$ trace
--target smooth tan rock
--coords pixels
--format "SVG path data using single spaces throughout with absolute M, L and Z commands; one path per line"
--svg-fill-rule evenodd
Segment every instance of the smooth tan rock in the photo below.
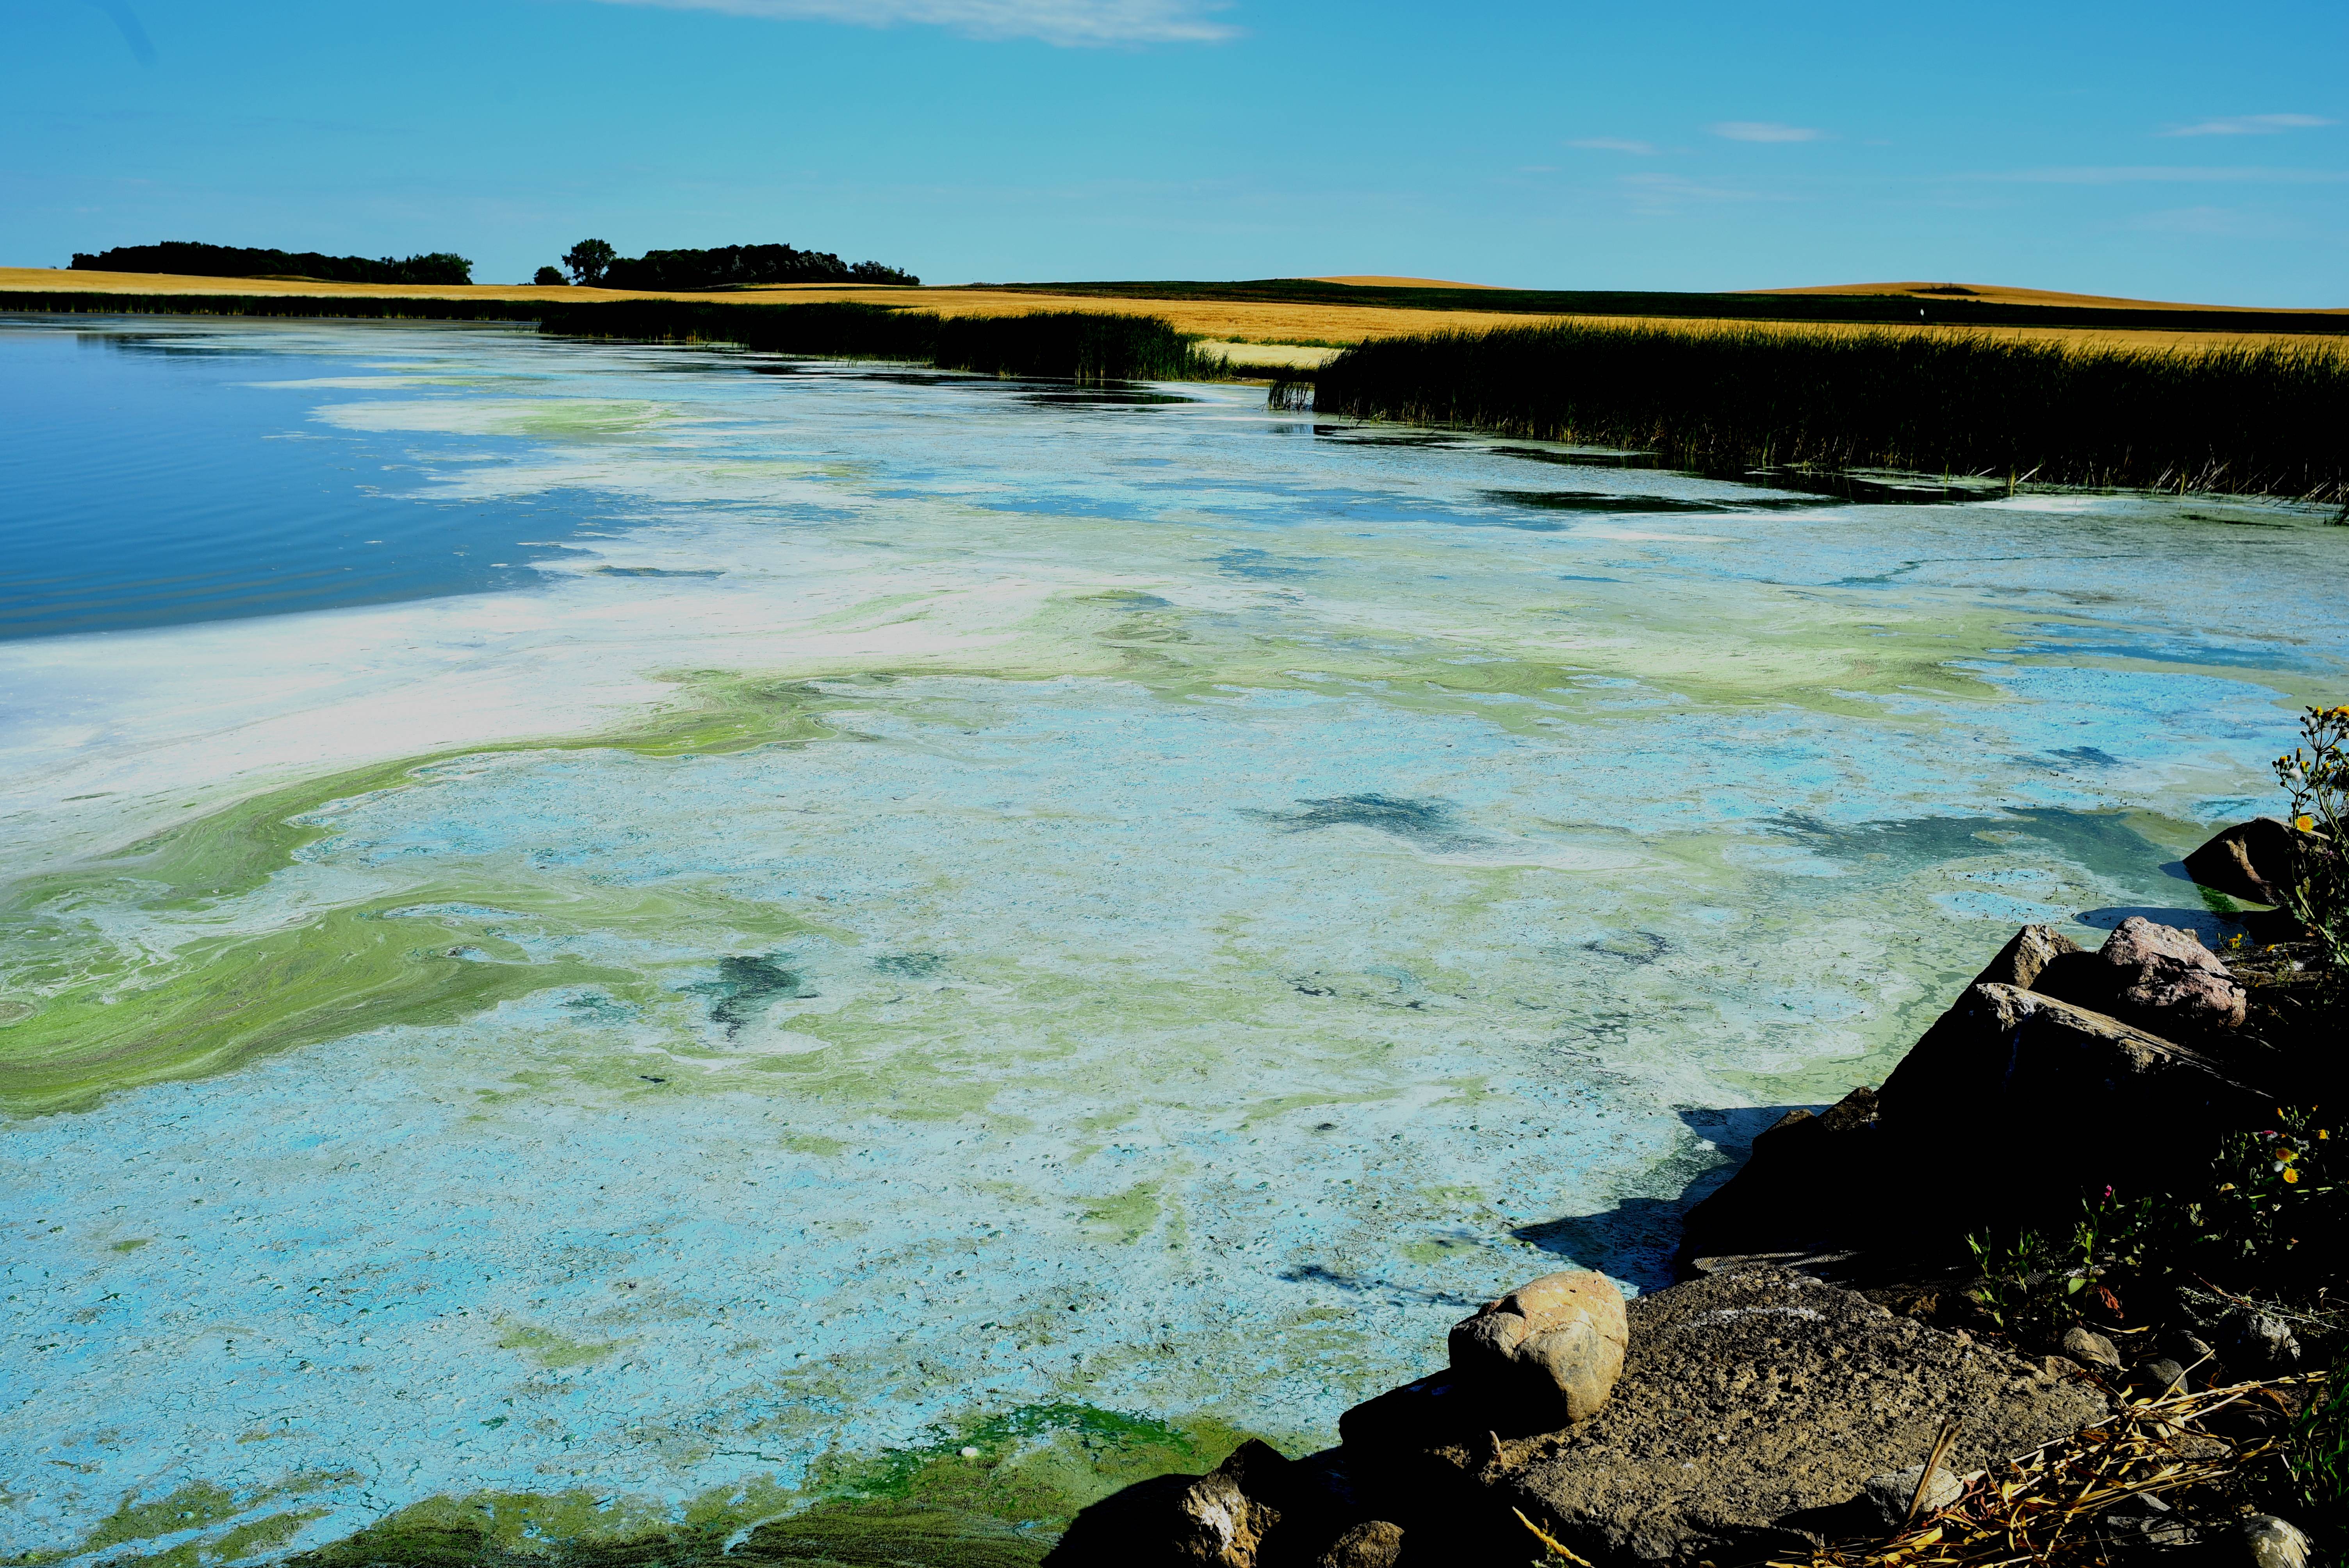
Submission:
M 2245 1558 L 2256 1568 L 2305 1568 L 2313 1547 L 2310 1539 L 2295 1526 L 2279 1517 L 2261 1514 L 2247 1517 L 2240 1526 Z
M 1450 1335 L 1451 1367 L 1505 1409 L 1518 1408 L 1530 1419 L 1525 1429 L 1570 1426 L 1591 1418 L 1607 1398 L 1621 1371 L 1629 1336 L 1621 1292 L 1603 1275 L 1585 1270 L 1547 1274 L 1515 1290 L 1454 1326 Z

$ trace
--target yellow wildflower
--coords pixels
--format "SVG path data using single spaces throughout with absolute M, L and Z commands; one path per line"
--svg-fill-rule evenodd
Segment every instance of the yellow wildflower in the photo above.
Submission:
M 2302 814 L 2296 817 L 2293 823 L 2294 827 L 2303 832 L 2313 831 L 2315 826 L 2315 820 L 2312 815 Z
M 2287 1184 L 2296 1184 L 2300 1180 L 2300 1172 L 2295 1169 L 2287 1168 L 2282 1173 L 2282 1180 Z

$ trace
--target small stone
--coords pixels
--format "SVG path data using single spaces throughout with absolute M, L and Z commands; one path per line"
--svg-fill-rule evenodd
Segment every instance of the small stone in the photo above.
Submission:
M 1393 1523 L 1383 1521 L 1372 1521 L 1350 1527 L 1319 1558 L 1315 1568 L 1393 1568 L 1400 1562 L 1404 1532 Z
M 2107 1511 L 2102 1519 L 2107 1532 L 2129 1532 L 2142 1539 L 2147 1546 L 2174 1553 L 2201 1545 L 2202 1532 L 2158 1495 L 2148 1493 L 2129 1498 Z
M 980 1450 L 975 1446 L 965 1446 L 960 1450 L 960 1457 L 966 1460 L 975 1460 L 980 1457 Z
M 1910 1502 L 1917 1495 L 1920 1480 L 1925 1473 L 1922 1464 L 1870 1477 L 1863 1485 L 1862 1498 L 1887 1531 L 1899 1530 L 1909 1518 Z M 1920 1518 L 1954 1503 L 1964 1494 L 1965 1483 L 1946 1469 L 1936 1467 L 1922 1499 L 1919 1501 L 1915 1516 Z
M 1172 1542 L 1177 1561 L 1222 1568 L 1255 1568 L 1257 1550 L 1265 1532 L 1278 1522 L 1278 1512 L 1249 1498 L 1234 1479 L 1218 1471 L 1201 1478 L 1182 1494 L 1176 1504 Z
M 2177 1361 L 2168 1358 L 2159 1358 L 2144 1363 L 2137 1369 L 2137 1381 L 2158 1397 L 2184 1391 L 2181 1386 L 2186 1371 Z
M 2288 1325 L 2272 1315 L 2252 1312 L 2240 1312 L 2230 1316 L 2226 1325 L 2230 1360 L 2258 1375 L 2276 1375 L 2292 1369 L 2301 1358 L 2301 1347 Z
M 2142 916 L 2130 916 L 2113 932 L 2098 954 L 2119 984 L 2115 1010 L 2125 1016 L 2160 1016 L 2155 1032 L 2167 1035 L 2239 1026 L 2245 1019 L 2247 995 L 2220 961 L 2189 931 L 2159 925 Z
M 2253 1568 L 2305 1568 L 2311 1550 L 2310 1539 L 2292 1523 L 2273 1515 L 2252 1515 L 2243 1521 L 2240 1529 L 2242 1542 Z
M 2101 1370 L 2119 1371 L 2124 1364 L 2110 1338 L 2080 1326 L 2075 1326 L 2066 1331 L 2060 1344 L 2066 1356 L 2088 1367 Z
M 1518 1418 L 1508 1422 L 1525 1430 L 1554 1429 L 1588 1419 L 1605 1401 L 1621 1371 L 1628 1338 L 1624 1301 L 1618 1288 L 1601 1274 L 1568 1270 L 1544 1276 L 1520 1287 L 1455 1326 L 1450 1333 L 1450 1361 L 1455 1372 Z

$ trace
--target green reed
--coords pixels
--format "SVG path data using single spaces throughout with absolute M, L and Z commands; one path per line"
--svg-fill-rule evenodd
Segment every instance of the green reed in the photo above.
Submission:
M 1351 347 L 1314 375 L 1313 407 L 1324 414 L 1485 429 L 1516 436 L 1649 451 L 1668 466 L 1721 474 L 1774 467 L 1882 468 L 2080 485 L 2271 494 L 2322 500 L 2349 500 L 2349 355 L 2322 344 L 2171 349 L 2058 344 L 1967 334 L 1725 326 L 1710 330 L 1568 323 L 1386 338 Z
M 781 354 L 896 360 L 994 375 L 1079 381 L 1214 379 L 1225 376 L 1222 360 L 1197 353 L 1194 338 L 1157 317 L 1085 312 L 1040 312 L 1003 316 L 949 316 L 852 303 L 761 305 L 661 301 L 543 305 L 540 330 L 552 334 L 658 341 L 719 342 Z

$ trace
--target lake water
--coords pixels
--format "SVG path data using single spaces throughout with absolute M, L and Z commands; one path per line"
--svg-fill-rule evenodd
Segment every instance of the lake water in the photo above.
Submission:
M 512 1540 L 623 1535 L 670 1522 L 727 1531 L 848 1494 L 936 1502 L 1036 1533 L 1118 1480 L 1215 1460 L 1237 1431 L 1321 1447 L 1346 1405 L 1440 1362 L 1445 1326 L 1513 1283 L 1570 1264 L 1661 1284 L 1678 1213 L 1778 1111 L 1876 1080 L 2018 922 L 2053 919 L 2085 940 L 2137 909 L 2222 929 L 2168 865 L 2216 823 L 2264 809 L 2299 707 L 2349 688 L 2349 531 L 2292 507 L 2095 495 L 1869 505 L 1624 467 L 1551 448 L 1313 423 L 1226 386 L 1092 391 L 702 350 L 579 346 L 502 327 L 18 319 L 0 324 L 1 1064 L 7 1284 L 0 1313 L 0 1523 L 7 1550 L 98 1561 L 190 1547 L 234 1562 L 401 1521 L 481 1521 Z

